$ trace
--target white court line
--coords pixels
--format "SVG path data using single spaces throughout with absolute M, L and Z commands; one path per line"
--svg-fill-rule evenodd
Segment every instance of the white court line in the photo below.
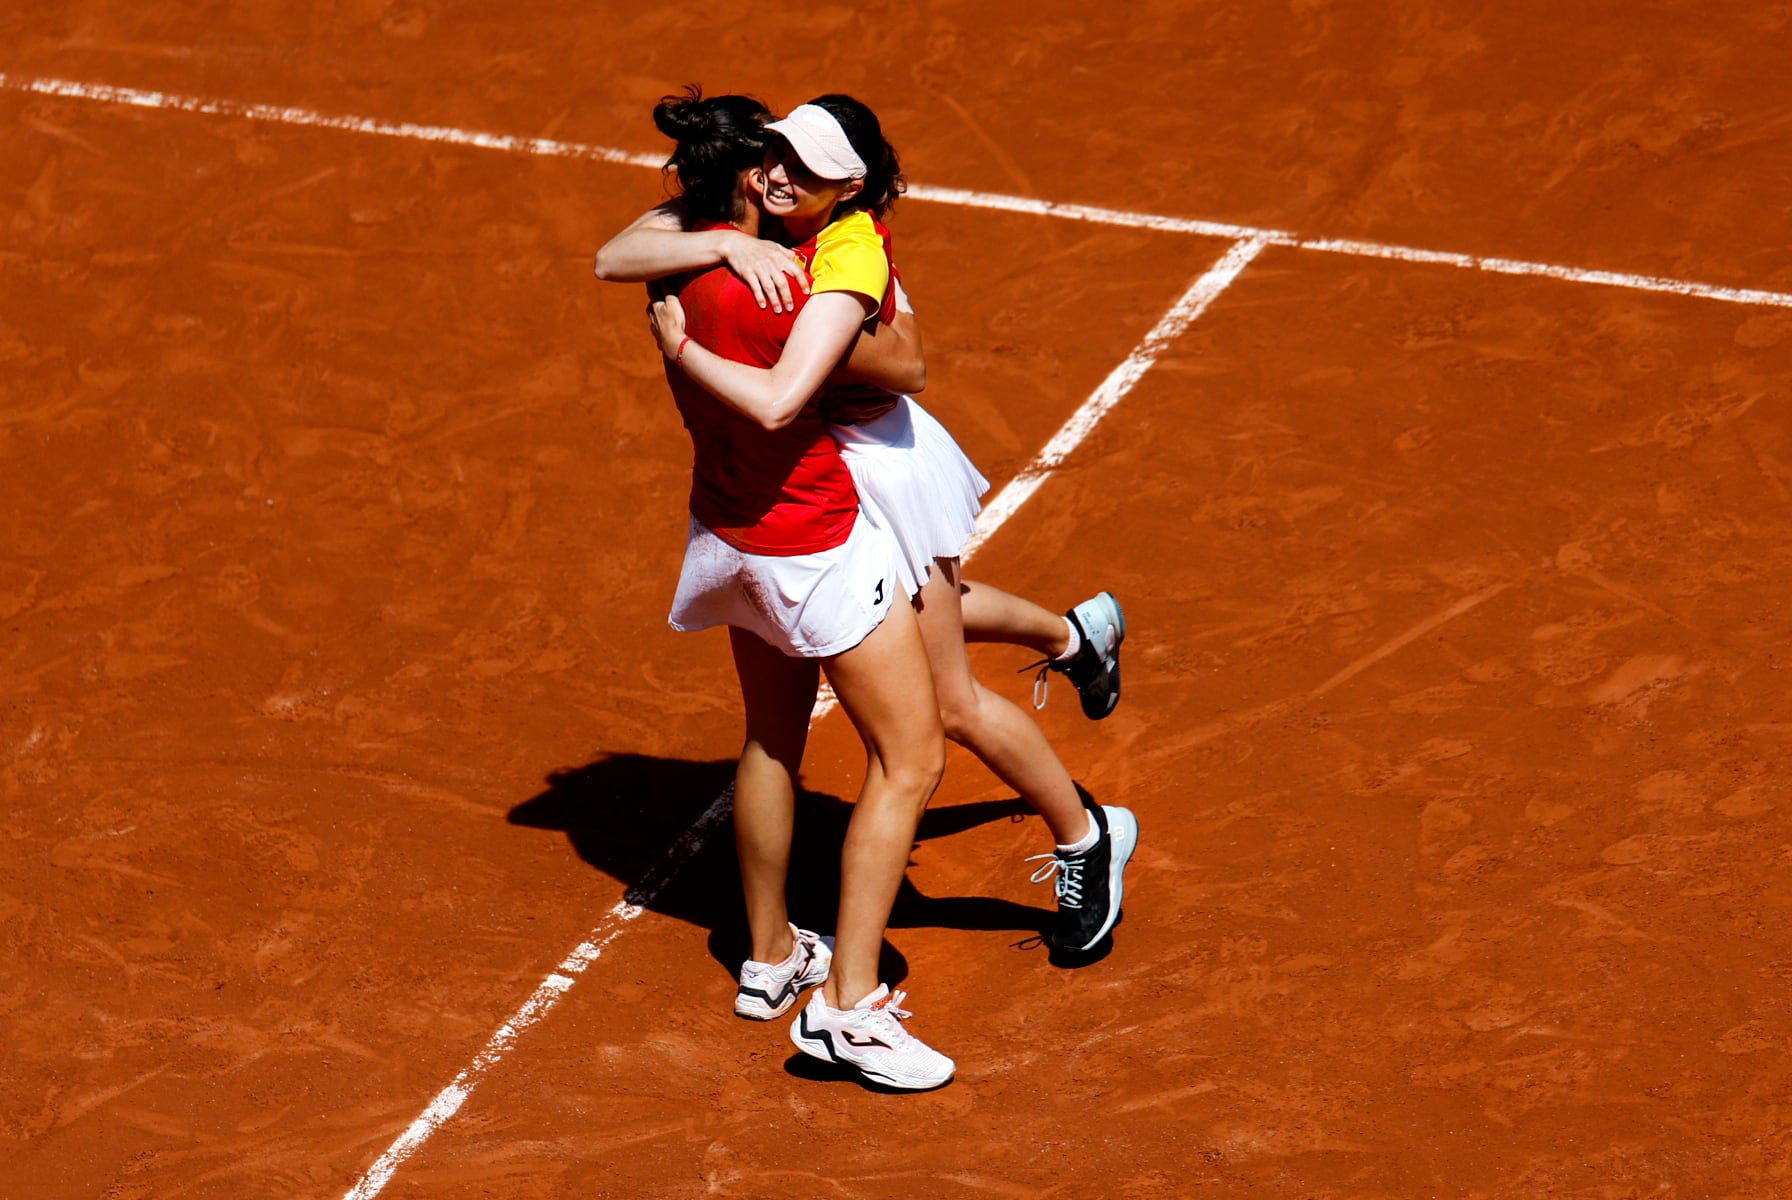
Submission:
M 967 544 L 963 556 L 966 560 L 1018 510 L 1093 430 L 1111 408 L 1127 395 L 1167 348 L 1188 328 L 1266 246 L 1266 240 L 1258 236 L 1237 241 L 1214 265 L 1194 283 L 1126 359 L 1107 378 L 1058 431 L 1034 460 L 1010 481 L 980 515 L 976 532 Z
M 343 1200 L 370 1200 L 379 1194 L 398 1167 L 456 1114 L 481 1078 L 508 1055 L 521 1033 L 544 1018 L 580 975 L 700 850 L 731 809 L 732 785 L 713 801 L 650 872 L 546 978 L 460 1074 L 445 1088 L 370 1168 Z M 965 561 L 1020 508 L 1099 422 L 1142 379 L 1159 357 L 1265 247 L 1262 238 L 1238 241 L 1186 291 L 1126 359 L 1105 379 L 1026 468 L 986 507 L 962 557 Z M 830 692 L 822 694 L 812 711 L 811 723 L 830 712 L 836 703 Z
M 1266 244 L 1360 257 L 1388 259 L 1674 295 L 1748 305 L 1792 307 L 1792 293 L 1720 286 L 1678 279 L 1432 250 L 1359 240 L 1309 237 L 1287 231 L 1054 202 L 993 193 L 916 184 L 907 193 L 917 200 L 1111 225 L 1230 239 L 1257 239 Z M 660 168 L 664 157 L 587 144 L 356 117 L 333 116 L 302 108 L 202 99 L 161 92 L 44 78 L 31 78 L 0 72 L 0 89 L 150 108 L 237 117 L 294 125 L 435 142 L 539 156 L 570 158 Z
M 31 79 L 0 72 L 0 89 L 99 101 L 136 107 L 235 117 L 292 125 L 458 145 L 538 156 L 584 159 L 660 168 L 665 158 L 614 149 L 548 139 L 511 136 L 446 127 L 321 114 L 308 109 L 195 98 L 154 91 L 51 79 Z

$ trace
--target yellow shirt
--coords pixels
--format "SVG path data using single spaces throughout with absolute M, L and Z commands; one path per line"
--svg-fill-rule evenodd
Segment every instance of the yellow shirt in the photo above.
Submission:
M 808 265 L 812 280 L 811 295 L 826 292 L 851 292 L 867 297 L 875 308 L 881 308 L 889 286 L 890 264 L 884 241 L 869 213 L 857 210 L 829 224 L 803 249 L 810 250 Z

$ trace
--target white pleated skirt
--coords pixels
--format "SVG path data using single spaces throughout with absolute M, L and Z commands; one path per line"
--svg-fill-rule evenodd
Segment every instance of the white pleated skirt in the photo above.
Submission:
M 892 411 L 865 424 L 831 427 L 859 492 L 862 518 L 868 517 L 891 533 L 898 551 L 896 565 L 905 593 L 912 598 L 928 580 L 935 558 L 959 558 L 973 531 L 989 484 L 942 425 L 913 399 L 904 396 Z

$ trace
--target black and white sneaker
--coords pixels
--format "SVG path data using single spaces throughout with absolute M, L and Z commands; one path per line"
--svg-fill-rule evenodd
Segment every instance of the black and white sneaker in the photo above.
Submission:
M 1076 953 L 1089 951 L 1110 932 L 1121 915 L 1124 872 L 1137 844 L 1139 825 L 1132 811 L 1120 806 L 1087 806 L 1100 831 L 1097 844 L 1084 854 L 1068 855 L 1061 852 L 1034 856 L 1028 860 L 1049 859 L 1031 877 L 1035 883 L 1053 879 L 1058 908 L 1051 932 L 1051 943 L 1060 950 Z
M 831 968 L 832 949 L 820 935 L 791 925 L 795 943 L 792 953 L 782 963 L 770 964 L 749 960 L 742 964 L 735 1006 L 735 1014 L 748 1019 L 764 1021 L 773 1019 L 788 1011 L 795 1003 L 801 991 L 826 981 Z
M 1034 708 L 1043 708 L 1046 697 L 1049 670 L 1066 674 L 1078 691 L 1085 716 L 1098 721 L 1112 713 L 1120 700 L 1120 677 L 1119 654 L 1126 633 L 1124 615 L 1118 602 L 1111 593 L 1105 591 L 1067 611 L 1066 618 L 1075 626 L 1081 640 L 1077 652 L 1066 661 L 1044 660 L 1023 670 L 1039 669 L 1034 691 Z
M 907 994 L 901 991 L 891 992 L 887 985 L 882 985 L 847 1011 L 828 1006 L 821 992 L 814 993 L 790 1028 L 790 1040 L 804 1055 L 852 1067 L 877 1084 L 904 1090 L 924 1090 L 942 1086 L 954 1076 L 955 1063 L 908 1032 L 902 1024 L 912 1015 L 900 1007 Z

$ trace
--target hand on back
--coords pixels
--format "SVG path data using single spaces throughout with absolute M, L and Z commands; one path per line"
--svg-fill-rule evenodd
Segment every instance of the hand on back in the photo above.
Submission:
M 801 261 L 792 250 L 778 243 L 741 233 L 727 239 L 723 247 L 723 258 L 730 270 L 748 286 L 760 308 L 770 307 L 775 314 L 795 310 L 792 280 L 796 288 L 807 294 L 809 284 Z

